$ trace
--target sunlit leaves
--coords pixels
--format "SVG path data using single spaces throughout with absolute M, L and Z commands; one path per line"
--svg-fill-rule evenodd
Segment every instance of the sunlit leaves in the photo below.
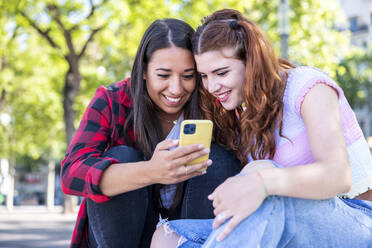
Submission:
M 99 5 L 91 16 L 90 0 L 0 0 L 0 25 L 6 28 L 0 29 L 0 56 L 7 64 L 0 70 L 0 92 L 3 88 L 8 92 L 5 111 L 11 113 L 13 118 L 12 130 L 16 145 L 14 149 L 35 159 L 51 152 L 54 157 L 62 159 L 65 147 L 62 101 L 62 92 L 65 76 L 68 66 L 64 57 L 68 52 L 61 25 L 55 20 L 56 16 L 66 29 L 72 30 L 71 34 L 76 48 L 76 53 L 80 52 L 92 29 L 103 28 L 89 45 L 80 62 L 82 78 L 80 91 L 74 106 L 77 113 L 76 126 L 79 122 L 82 114 L 98 86 L 118 81 L 130 75 L 131 66 L 141 38 L 146 28 L 156 19 L 171 17 L 183 19 L 196 29 L 202 19 L 216 10 L 224 8 L 231 8 L 239 10 L 262 27 L 275 47 L 276 53 L 280 56 L 280 45 L 277 10 L 279 1 L 255 0 L 142 0 L 96 0 L 92 3 Z M 318 67 L 328 72 L 335 78 L 337 65 L 349 50 L 349 33 L 336 31 L 335 27 L 344 21 L 337 0 L 305 0 L 301 1 L 291 0 L 289 47 L 289 59 L 294 62 Z M 337 71 L 337 78 L 347 94 L 352 92 L 352 97 L 362 99 L 359 81 L 350 57 Z M 32 28 L 31 23 L 20 13 L 25 13 L 50 36 L 59 48 L 55 49 Z M 0 124 L 0 144 L 7 144 L 9 130 Z M 1 145 L 0 156 L 6 155 L 8 146 Z M 53 6 L 58 6 L 58 14 Z
M 346 97 L 352 107 L 359 107 L 365 104 L 371 104 L 370 100 L 365 97 L 371 94 L 372 84 L 372 53 L 371 49 L 368 53 L 358 50 L 353 50 L 346 58 L 344 58 L 341 62 L 336 71 L 336 78 L 338 82 L 343 89 Z

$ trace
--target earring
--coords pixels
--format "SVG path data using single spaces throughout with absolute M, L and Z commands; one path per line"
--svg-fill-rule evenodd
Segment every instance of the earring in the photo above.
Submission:
M 216 98 L 215 101 L 215 105 L 218 107 L 222 106 L 221 105 L 220 101 Z

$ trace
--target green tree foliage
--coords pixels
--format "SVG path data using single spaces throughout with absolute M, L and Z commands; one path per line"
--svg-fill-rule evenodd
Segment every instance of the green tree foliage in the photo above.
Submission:
M 349 32 L 345 31 L 339 31 L 335 28 L 346 21 L 341 11 L 339 4 L 337 0 L 304 0 L 302 1 L 290 0 L 290 9 L 289 60 L 297 64 L 301 64 L 318 67 L 334 76 L 338 63 L 347 53 L 349 46 Z M 201 1 L 193 0 L 187 1 L 171 1 L 179 5 L 178 16 L 187 21 L 195 27 L 200 24 L 200 20 L 214 11 L 223 8 L 231 8 L 236 9 L 244 13 L 246 17 L 258 23 L 264 30 L 276 49 L 276 53 L 280 56 L 280 40 L 278 30 L 278 6 L 280 1 L 256 0 L 248 0 L 244 1 L 232 0 L 227 1 L 211 0 Z
M 342 60 L 338 67 L 336 71 L 336 77 L 337 81 L 344 91 L 345 95 L 349 102 L 352 108 L 359 107 L 363 106 L 364 104 L 368 104 L 370 109 L 372 109 L 370 99 L 368 99 L 372 94 L 372 51 L 366 53 L 362 51 L 354 51 L 348 56 Z
M 2 92 L 2 100 L 0 108 L 0 112 L 11 115 L 11 122 L 7 127 L 3 126 L 1 136 L 5 140 L 0 150 L 0 155 L 5 157 L 12 151 L 20 156 L 27 156 L 31 159 L 38 159 L 42 156 L 60 157 L 63 153 L 64 147 L 60 140 L 64 137 L 63 126 L 60 122 L 62 116 L 62 112 L 60 106 L 61 97 L 59 93 L 58 82 L 60 71 L 64 67 L 58 59 L 54 59 L 52 67 L 50 56 L 51 51 L 39 46 L 41 39 L 36 36 L 29 35 L 24 28 L 20 26 L 12 16 L 12 8 L 16 7 L 9 4 L 5 6 L 9 11 L 6 13 L 3 12 L 0 20 L 3 27 L 5 27 L 2 34 L 0 55 L 3 62 L 0 72 L 0 92 Z
M 251 0 L 131 0 L 0 0 L 0 25 L 5 28 L 0 30 L 0 113 L 8 112 L 12 117 L 11 127 L 5 127 L 0 124 L 0 143 L 0 153 L 0 157 L 9 157 L 10 140 L 14 145 L 13 149 L 22 160 L 26 157 L 35 161 L 53 156 L 57 161 L 61 160 L 72 133 L 79 123 L 82 114 L 98 86 L 120 80 L 130 75 L 130 69 L 140 40 L 147 26 L 156 19 L 171 17 L 183 19 L 194 27 L 200 24 L 202 18 L 221 8 L 233 8 L 241 11 L 249 18 L 261 25 L 274 45 L 277 53 L 281 54 L 278 30 L 277 12 L 279 1 Z M 337 65 L 347 52 L 349 33 L 335 30 L 337 23 L 343 22 L 337 0 L 308 0 L 298 1 L 292 0 L 290 13 L 291 27 L 289 39 L 289 56 L 291 61 L 302 64 L 317 66 L 335 76 Z
M 2 3 L 6 10 L 4 20 L 17 28 L 18 32 L 13 50 L 4 48 L 16 61 L 16 67 L 2 72 L 2 77 L 8 77 L 8 81 L 16 82 L 11 75 L 17 71 L 18 80 L 25 84 L 21 89 L 30 91 L 34 88 L 38 95 L 39 104 L 45 103 L 48 108 L 54 106 L 55 110 L 49 112 L 59 116 L 54 123 L 59 128 L 51 128 L 47 130 L 61 131 L 63 124 L 63 109 L 61 105 L 67 76 L 72 65 L 67 59 L 74 55 L 81 56 L 77 62 L 79 66 L 80 83 L 76 90 L 76 98 L 72 103 L 77 115 L 73 120 L 76 127 L 86 106 L 98 85 L 117 81 L 129 75 L 132 62 L 142 35 L 147 27 L 154 19 L 170 17 L 183 19 L 195 27 L 200 24 L 200 20 L 217 9 L 232 8 L 240 10 L 248 17 L 261 25 L 276 48 L 278 55 L 280 50 L 277 29 L 277 10 L 279 1 L 250 0 L 246 1 L 232 0 L 225 1 L 219 0 L 198 1 L 194 0 L 156 0 L 152 1 L 142 0 L 113 1 L 63 0 L 37 0 L 33 1 L 18 0 Z M 347 43 L 347 35 L 332 29 L 340 19 L 337 7 L 328 6 L 338 6 L 336 0 L 330 0 L 331 4 L 326 5 L 320 0 L 305 0 L 303 1 L 291 1 L 290 60 L 299 63 L 313 65 L 332 73 L 340 58 Z M 22 100 L 18 97 L 23 103 L 32 105 L 32 97 Z M 52 103 L 44 100 L 50 95 Z M 45 136 L 64 137 L 60 134 L 50 135 Z M 27 112 L 25 105 L 19 108 Z M 31 113 L 21 115 L 28 117 Z M 59 139 L 59 143 L 67 143 Z M 10 31 L 4 31 L 6 36 Z M 25 97 L 30 95 L 21 94 Z

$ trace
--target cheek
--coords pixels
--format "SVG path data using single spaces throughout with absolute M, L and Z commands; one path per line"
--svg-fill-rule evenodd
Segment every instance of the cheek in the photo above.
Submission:
M 150 75 L 146 81 L 146 85 L 148 93 L 151 94 L 155 94 L 163 90 L 161 89 L 164 88 L 164 84 L 158 80 L 153 78 Z
M 241 90 L 243 90 L 245 88 L 246 80 L 244 75 L 242 78 L 241 76 L 240 85 Z
M 152 80 L 148 78 L 146 81 L 146 87 L 147 91 L 151 98 L 153 96 L 153 92 L 154 92 L 153 86 L 151 81 Z
M 238 91 L 237 90 L 238 94 L 237 98 L 239 102 L 240 100 L 240 102 L 243 101 L 244 97 L 244 93 L 245 89 L 244 91 L 245 85 L 245 77 L 240 77 L 239 84 L 237 85 Z
M 240 74 L 236 74 L 231 77 L 231 78 L 227 80 L 227 83 L 231 82 L 230 83 L 231 87 L 233 87 L 239 90 L 239 91 L 243 89 L 244 87 L 245 81 L 245 77 Z
M 188 93 L 192 93 L 195 89 L 196 85 L 196 81 L 195 80 L 192 80 L 185 82 L 183 85 L 184 90 L 188 92 Z
M 203 84 L 204 89 L 208 90 L 208 82 L 207 81 L 203 79 L 202 82 L 202 86 Z

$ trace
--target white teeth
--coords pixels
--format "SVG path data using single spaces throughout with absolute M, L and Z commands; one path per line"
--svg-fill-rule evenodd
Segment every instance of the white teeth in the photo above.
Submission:
M 226 92 L 223 94 L 217 96 L 219 97 L 217 98 L 222 99 L 230 93 L 230 91 Z
M 175 103 L 179 101 L 180 101 L 181 97 L 176 98 L 168 97 L 170 96 L 165 96 L 167 100 L 168 100 Z

